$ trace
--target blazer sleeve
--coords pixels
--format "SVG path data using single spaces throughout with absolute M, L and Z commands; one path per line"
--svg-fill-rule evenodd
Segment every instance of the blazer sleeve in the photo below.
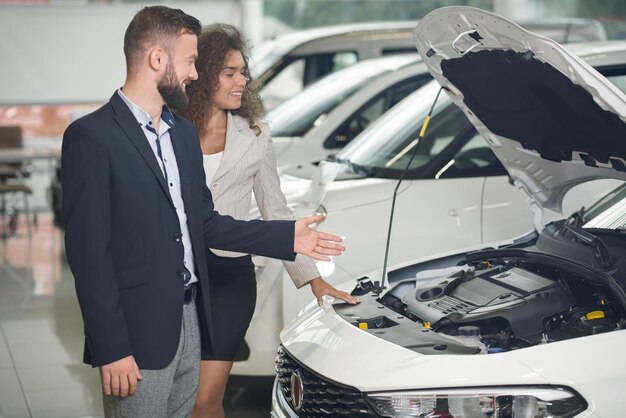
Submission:
M 227 215 L 221 215 L 215 211 L 211 193 L 206 184 L 205 174 L 201 164 L 198 164 L 203 191 L 202 196 L 202 229 L 205 246 L 209 248 L 253 254 L 284 260 L 293 260 L 297 257 L 294 251 L 295 225 L 294 220 L 279 220 L 271 221 L 253 220 L 247 221 L 237 220 Z M 199 149 L 199 141 L 197 139 L 198 155 L 202 155 Z
M 77 295 L 83 318 L 87 346 L 91 354 L 91 365 L 96 366 L 107 364 L 133 354 L 133 350 L 124 313 L 119 300 L 119 291 L 113 262 L 110 251 L 111 246 L 110 179 L 109 155 L 96 140 L 98 134 L 78 121 L 71 125 L 64 134 L 62 150 L 63 213 L 65 224 L 65 243 L 68 262 L 74 277 Z
M 270 220 L 280 219 L 285 220 L 289 220 L 294 219 L 292 211 L 288 207 L 285 197 L 280 187 L 280 179 L 276 167 L 276 156 L 273 142 L 270 136 L 269 126 L 265 124 L 261 124 L 262 130 L 261 136 L 257 140 L 262 141 L 262 145 L 265 147 L 264 154 L 259 168 L 254 179 L 253 191 L 263 219 Z M 321 276 L 312 259 L 308 257 L 298 254 L 294 262 L 286 261 L 282 261 L 295 286 L 299 288 L 303 286 L 313 279 Z

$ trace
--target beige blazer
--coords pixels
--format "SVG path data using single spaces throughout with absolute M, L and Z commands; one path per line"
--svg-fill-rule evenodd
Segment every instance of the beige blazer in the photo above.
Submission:
M 211 191 L 215 208 L 221 215 L 229 215 L 236 219 L 248 220 L 252 191 L 264 220 L 286 220 L 293 219 L 292 211 L 287 207 L 286 200 L 280 188 L 280 182 L 276 167 L 276 156 L 268 125 L 262 121 L 257 124 L 261 129 L 261 133 L 258 137 L 255 131 L 249 127 L 248 122 L 243 118 L 228 112 L 226 140 L 224 152 L 219 166 L 212 181 L 207 185 Z M 312 259 L 298 254 L 294 262 L 284 261 L 284 265 L 296 287 L 300 287 L 320 275 Z M 226 257 L 238 257 L 246 254 L 210 249 L 216 255 Z

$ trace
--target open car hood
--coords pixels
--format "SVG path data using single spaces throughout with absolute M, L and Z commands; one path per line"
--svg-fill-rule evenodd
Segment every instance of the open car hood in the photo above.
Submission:
M 495 14 L 471 7 L 445 7 L 432 12 L 420 21 L 414 32 L 417 48 L 431 73 L 489 143 L 519 188 L 529 196 L 532 204 L 561 212 L 563 197 L 568 190 L 578 184 L 600 178 L 626 179 L 626 95 L 589 65 L 567 51 L 553 40 L 529 32 L 512 22 Z

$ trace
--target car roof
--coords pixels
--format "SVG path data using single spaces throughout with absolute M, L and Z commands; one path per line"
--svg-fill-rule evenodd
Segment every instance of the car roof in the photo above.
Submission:
M 626 64 L 626 41 L 622 40 L 616 41 L 592 42 L 584 43 L 570 44 L 564 45 L 565 49 L 576 55 L 595 67 L 600 67 L 624 64 Z
M 356 36 L 402 30 L 406 29 L 412 33 L 418 21 L 380 21 L 372 22 L 337 25 L 301 30 L 282 35 L 270 41 L 279 44 L 292 47 L 316 40 L 320 40 L 341 35 L 352 36 Z
M 528 31 L 540 33 L 551 38 L 560 43 L 564 43 L 598 41 L 603 41 L 609 39 L 605 28 L 599 20 L 587 18 L 583 18 L 561 17 L 562 18 L 544 18 L 540 20 L 534 20 L 520 21 L 515 22 Z

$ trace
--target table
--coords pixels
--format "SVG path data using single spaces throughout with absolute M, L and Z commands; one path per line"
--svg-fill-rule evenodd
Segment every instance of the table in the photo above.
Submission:
M 61 155 L 61 146 L 59 143 L 58 145 L 32 148 L 31 147 L 15 148 L 0 148 L 0 164 L 28 162 L 37 159 L 58 159 Z

